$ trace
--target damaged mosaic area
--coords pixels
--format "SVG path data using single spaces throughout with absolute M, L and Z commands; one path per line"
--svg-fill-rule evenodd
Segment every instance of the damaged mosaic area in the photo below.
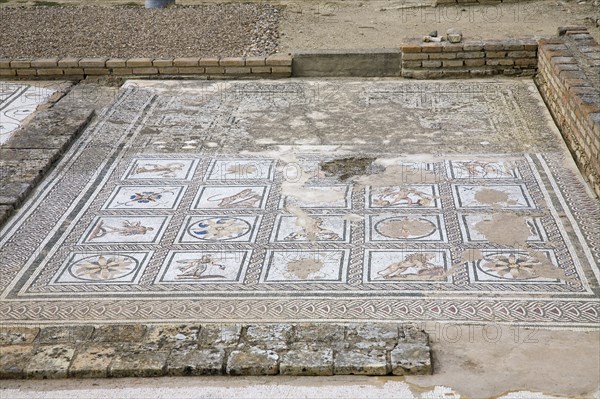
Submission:
M 201 93 L 204 101 L 193 107 L 194 97 L 132 86 L 124 89 L 118 101 L 89 128 L 54 173 L 54 177 L 3 231 L 0 255 L 8 272 L 3 275 L 0 314 L 4 323 L 57 321 L 100 322 L 130 321 L 317 320 L 323 321 L 366 320 L 501 322 L 529 325 L 595 327 L 599 318 L 598 224 L 600 208 L 570 171 L 563 169 L 564 155 L 558 152 L 435 156 L 364 152 L 359 166 L 324 168 L 331 161 L 352 163 L 353 158 L 301 144 L 285 157 L 285 149 L 260 148 L 258 138 L 250 151 L 233 151 L 224 143 L 203 146 L 190 135 L 180 144 L 163 140 L 175 126 L 215 137 L 271 112 L 260 108 L 266 90 L 255 90 L 240 97 Z M 405 111 L 416 105 L 397 100 L 399 83 L 385 83 L 375 98 Z M 367 88 L 349 95 L 357 105 L 374 98 Z M 253 132 L 246 126 L 246 141 Z M 226 107 L 234 102 L 234 112 Z

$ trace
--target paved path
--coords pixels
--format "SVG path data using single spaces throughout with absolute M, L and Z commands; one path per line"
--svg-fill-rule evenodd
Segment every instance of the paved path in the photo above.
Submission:
M 2 262 L 0 318 L 6 324 L 220 321 L 434 321 L 515 324 L 530 326 L 593 328 L 598 324 L 599 203 L 590 196 L 531 80 L 486 80 L 425 82 L 397 80 L 285 80 L 252 82 L 129 82 L 113 105 L 101 113 L 0 234 L 0 258 Z

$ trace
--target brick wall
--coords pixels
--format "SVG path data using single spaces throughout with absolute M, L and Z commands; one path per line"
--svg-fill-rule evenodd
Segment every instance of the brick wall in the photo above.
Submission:
M 454 44 L 446 42 L 423 43 L 415 39 L 401 44 L 402 60 L 402 77 L 422 79 L 479 77 L 497 75 L 520 76 L 533 76 L 537 70 L 537 42 L 533 39 L 509 39 L 501 41 L 466 41 L 462 43 Z
M 539 40 L 539 73 L 536 78 L 539 89 L 561 132 L 580 170 L 595 192 L 600 198 L 600 47 L 585 28 L 559 28 L 559 38 Z
M 114 58 L 58 58 L 36 59 L 0 60 L 0 78 L 31 78 L 35 77 L 46 78 L 81 79 L 87 76 L 110 75 L 127 77 L 132 76 L 157 77 L 180 76 L 203 76 L 209 78 L 266 78 L 287 77 L 291 76 L 292 68 L 292 56 L 288 54 L 277 54 L 266 57 L 220 57 L 198 58 L 173 58 L 163 59 L 141 58 L 118 59 Z

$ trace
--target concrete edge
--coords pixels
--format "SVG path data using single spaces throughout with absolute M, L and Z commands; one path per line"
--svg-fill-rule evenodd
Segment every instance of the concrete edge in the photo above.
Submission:
M 145 324 L 127 325 L 36 327 L 0 327 L 0 379 L 45 379 L 68 378 L 138 377 L 204 375 L 259 376 L 268 375 L 313 376 L 348 375 L 408 375 L 432 373 L 431 352 L 428 335 L 414 324 L 375 323 L 351 324 L 303 323 L 299 324 L 259 324 L 149 325 Z

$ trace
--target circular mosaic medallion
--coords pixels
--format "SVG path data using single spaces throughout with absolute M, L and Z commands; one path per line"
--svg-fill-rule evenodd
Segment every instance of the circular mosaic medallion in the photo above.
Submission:
M 218 241 L 235 239 L 248 233 L 251 229 L 251 224 L 242 219 L 224 217 L 226 218 L 211 218 L 202 220 L 191 225 L 188 230 L 188 233 L 194 237 L 203 240 L 218 240 Z
M 498 253 L 486 255 L 483 260 L 480 260 L 477 264 L 478 269 L 484 273 L 493 277 L 498 278 L 512 280 L 526 280 L 538 277 L 535 267 L 542 263 L 536 258 L 525 253 Z
M 134 272 L 138 266 L 138 260 L 130 256 L 124 255 L 95 255 L 78 260 L 69 266 L 68 271 L 74 277 L 81 280 L 94 281 L 108 281 L 122 278 Z
M 412 240 L 425 238 L 433 234 L 437 231 L 436 225 L 432 222 L 423 218 L 397 217 L 393 217 L 381 221 L 375 224 L 374 229 L 380 234 L 386 237 L 396 239 L 410 239 Z

